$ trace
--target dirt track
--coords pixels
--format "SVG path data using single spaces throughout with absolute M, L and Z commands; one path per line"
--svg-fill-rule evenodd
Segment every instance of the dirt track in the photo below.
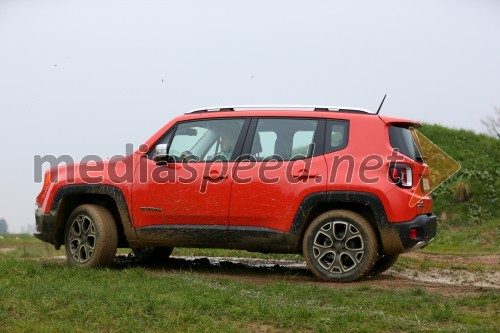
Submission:
M 182 271 L 187 271 L 211 277 L 245 281 L 258 284 L 281 281 L 316 284 L 341 289 L 362 287 L 366 286 L 375 288 L 405 290 L 418 288 L 430 292 L 438 293 L 443 295 L 478 294 L 493 290 L 500 291 L 500 271 L 497 270 L 500 256 L 496 255 L 469 257 L 446 255 L 437 255 L 418 253 L 404 255 L 410 258 L 452 264 L 464 264 L 482 263 L 487 269 L 476 270 L 437 268 L 432 267 L 424 269 L 404 268 L 397 271 L 391 270 L 377 277 L 358 282 L 344 284 L 320 282 L 307 268 L 305 262 L 301 261 L 244 258 L 198 257 L 173 257 L 163 264 L 149 265 L 145 268 L 157 274 L 170 274 Z M 117 266 L 127 266 L 136 264 L 129 257 L 119 256 L 116 261 Z
M 417 260 L 417 262 L 426 261 L 444 264 L 448 267 L 454 265 L 458 268 L 444 268 L 430 267 L 421 269 L 410 267 L 406 265 L 396 265 L 397 270 L 391 269 L 379 276 L 353 283 L 332 283 L 322 282 L 309 271 L 304 261 L 269 259 L 246 258 L 173 256 L 165 262 L 146 265 L 132 257 L 124 255 L 117 255 L 114 268 L 119 269 L 137 265 L 158 275 L 178 273 L 184 271 L 216 278 L 222 278 L 259 284 L 280 281 L 320 285 L 340 289 L 366 287 L 399 290 L 408 290 L 421 289 L 432 293 L 436 293 L 446 296 L 468 294 L 480 294 L 492 290 L 500 292 L 500 255 L 495 254 L 474 256 L 445 255 L 416 252 L 402 255 L 407 258 Z M 467 265 L 481 265 L 482 268 L 477 270 L 465 269 Z M 66 257 L 52 257 L 57 261 L 64 262 Z

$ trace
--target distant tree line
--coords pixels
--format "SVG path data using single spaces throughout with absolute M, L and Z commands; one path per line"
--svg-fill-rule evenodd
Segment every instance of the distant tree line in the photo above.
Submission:
M 1 218 L 0 221 L 0 233 L 8 233 L 8 225 L 5 219 L 3 218 Z

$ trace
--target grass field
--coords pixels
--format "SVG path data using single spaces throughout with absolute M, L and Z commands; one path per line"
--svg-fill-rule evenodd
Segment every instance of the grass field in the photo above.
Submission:
M 429 292 L 419 287 L 404 289 L 378 288 L 376 282 L 370 286 L 352 284 L 347 286 L 315 282 L 307 283 L 286 279 L 280 274 L 265 283 L 221 275 L 215 277 L 190 268 L 148 267 L 117 265 L 111 269 L 78 269 L 67 265 L 64 261 L 46 258 L 65 254 L 28 235 L 9 235 L 0 240 L 0 282 L 0 330 L 7 332 L 39 331 L 44 332 L 91 331 L 106 331 L 135 332 L 139 330 L 175 332 L 287 332 L 336 332 L 419 331 L 425 330 L 454 332 L 461 331 L 494 332 L 500 324 L 500 293 L 494 289 L 478 289 L 471 293 L 448 294 Z M 178 249 L 175 254 L 180 255 L 237 256 L 300 259 L 297 255 L 257 255 L 242 251 L 191 249 Z M 399 266 L 413 265 L 425 270 L 429 263 L 416 260 L 401 260 Z
M 367 288 L 338 289 L 334 287 L 276 281 L 264 284 L 260 284 L 201 276 L 188 271 L 157 273 L 139 268 L 109 269 L 105 270 L 93 269 L 83 271 L 55 261 L 37 261 L 2 258 L 0 262 L 0 272 L 9 272 L 0 276 L 0 323 L 3 331 L 106 331 L 135 332 L 146 329 L 156 331 L 220 331 L 225 332 L 248 331 L 301 331 L 322 332 L 345 331 L 351 332 L 388 330 L 393 331 L 411 331 L 428 330 L 493 332 L 500 324 L 498 314 L 500 310 L 498 293 L 491 291 L 475 295 L 461 295 L 445 297 L 418 289 L 402 291 Z

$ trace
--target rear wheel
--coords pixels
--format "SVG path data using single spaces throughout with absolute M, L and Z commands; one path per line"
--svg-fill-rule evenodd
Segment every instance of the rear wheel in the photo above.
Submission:
M 76 266 L 85 267 L 107 266 L 112 263 L 116 253 L 118 241 L 118 237 L 115 222 L 110 212 L 104 207 L 97 205 L 85 204 L 74 209 L 69 218 L 65 230 L 65 245 L 68 261 Z
M 346 210 L 333 210 L 320 215 L 312 221 L 305 233 L 303 243 L 303 254 L 311 271 L 322 280 L 334 282 L 348 282 L 357 280 L 366 276 L 373 268 L 377 259 L 378 241 L 372 226 L 362 215 Z
M 385 254 L 378 259 L 374 266 L 372 271 L 369 275 L 372 277 L 379 275 L 386 271 L 395 264 L 399 256 L 400 255 L 389 255 Z

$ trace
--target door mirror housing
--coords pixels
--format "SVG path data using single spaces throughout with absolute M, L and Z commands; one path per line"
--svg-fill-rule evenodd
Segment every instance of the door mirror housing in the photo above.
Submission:
M 167 163 L 167 157 L 168 157 L 167 153 L 168 149 L 168 145 L 166 144 L 158 144 L 155 148 L 155 152 L 153 156 L 153 161 L 158 165 L 166 165 Z

